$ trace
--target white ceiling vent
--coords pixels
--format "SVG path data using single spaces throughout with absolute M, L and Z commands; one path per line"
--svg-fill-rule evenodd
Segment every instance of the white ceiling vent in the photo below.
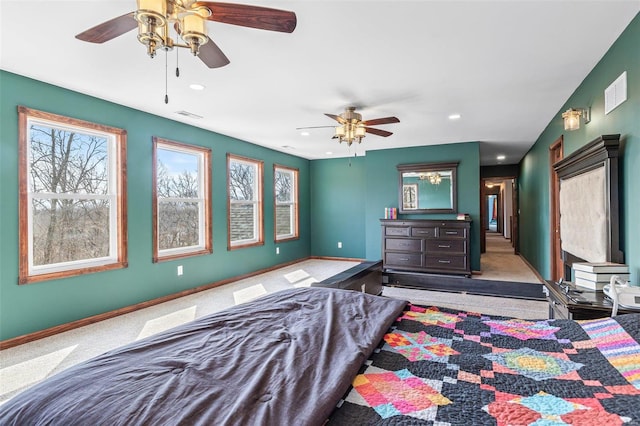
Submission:
M 189 111 L 177 111 L 176 114 L 195 119 L 202 119 L 203 117 L 193 113 L 187 112 Z

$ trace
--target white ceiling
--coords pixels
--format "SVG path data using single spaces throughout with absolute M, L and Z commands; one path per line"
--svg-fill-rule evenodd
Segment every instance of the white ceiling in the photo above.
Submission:
M 559 119 L 559 109 L 640 10 L 640 0 L 438 1 L 339 1 L 317 0 L 280 1 L 248 0 L 241 3 L 295 11 L 298 23 L 292 35 L 208 22 L 209 35 L 232 62 L 225 67 L 211 70 L 185 50 L 179 50 L 180 79 L 174 78 L 176 51 L 169 53 L 168 105 L 164 104 L 165 76 L 165 54 L 150 59 L 132 31 L 101 45 L 78 41 L 74 36 L 92 26 L 136 9 L 136 0 L 46 1 L 0 1 L 1 68 L 83 93 L 309 159 L 354 155 L 354 149 L 331 139 L 332 128 L 311 129 L 306 137 L 296 127 L 334 125 L 323 113 L 339 114 L 346 106 L 356 105 L 364 120 L 395 115 L 401 122 L 378 127 L 395 133 L 387 139 L 369 134 L 356 149 L 359 156 L 367 150 L 473 141 L 481 142 L 481 165 L 517 163 L 552 119 Z M 204 117 L 199 120 L 177 116 L 176 111 L 187 111 Z M 201 93 L 190 89 L 190 83 L 201 83 L 207 87 Z M 454 112 L 463 116 L 455 122 L 447 118 Z M 500 163 L 494 157 L 500 152 L 508 157 Z

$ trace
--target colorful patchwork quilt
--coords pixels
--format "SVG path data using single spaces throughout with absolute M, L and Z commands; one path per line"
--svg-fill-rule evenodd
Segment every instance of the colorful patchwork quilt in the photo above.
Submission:
M 351 389 L 330 418 L 329 424 L 338 425 L 532 425 L 640 425 L 640 313 L 587 321 L 553 320 L 532 321 L 464 312 L 443 308 L 408 305 L 406 309 L 386 335 L 381 346 L 368 361 L 354 381 Z

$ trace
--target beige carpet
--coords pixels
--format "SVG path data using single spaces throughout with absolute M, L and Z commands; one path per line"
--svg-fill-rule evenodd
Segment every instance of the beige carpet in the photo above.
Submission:
M 486 237 L 486 253 L 481 255 L 481 275 L 474 275 L 474 278 L 496 280 L 501 281 L 524 282 L 537 283 L 541 281 L 523 260 L 520 256 L 514 254 L 514 250 L 511 245 L 511 241 L 505 238 L 501 234 L 495 233 L 487 232 Z

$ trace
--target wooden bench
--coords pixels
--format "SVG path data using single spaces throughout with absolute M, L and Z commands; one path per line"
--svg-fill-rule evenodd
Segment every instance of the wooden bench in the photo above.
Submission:
M 382 294 L 382 259 L 375 261 L 366 261 L 349 269 L 317 283 L 313 283 L 311 287 L 322 287 L 337 288 L 356 291 L 378 295 Z

